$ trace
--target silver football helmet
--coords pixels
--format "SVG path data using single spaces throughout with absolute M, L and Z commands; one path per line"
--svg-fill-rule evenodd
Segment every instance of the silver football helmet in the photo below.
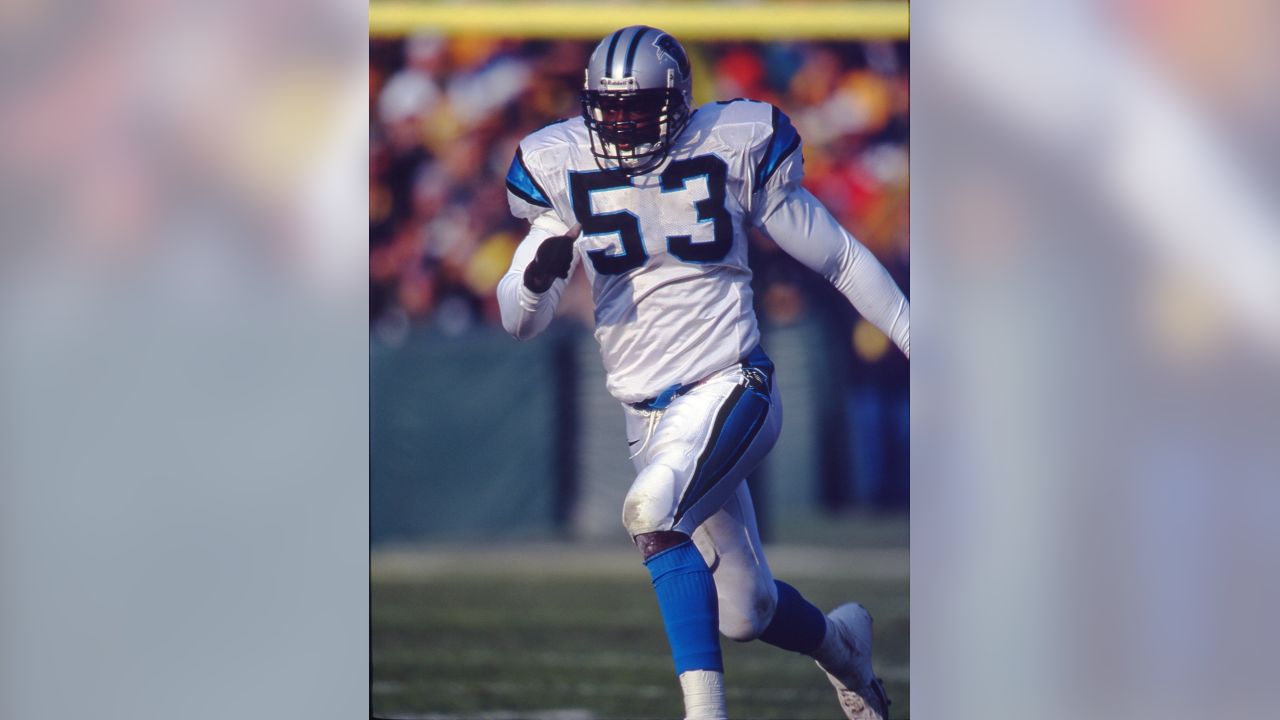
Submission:
M 690 118 L 692 103 L 692 86 L 689 60 L 685 50 L 673 36 L 655 28 L 640 25 L 622 28 L 603 39 L 595 49 L 587 65 L 581 101 L 583 116 L 591 137 L 592 151 L 601 169 L 615 169 L 629 176 L 647 172 L 661 163 Z

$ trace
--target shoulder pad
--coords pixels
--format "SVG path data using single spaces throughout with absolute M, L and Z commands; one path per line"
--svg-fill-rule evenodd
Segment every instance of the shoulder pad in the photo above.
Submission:
M 585 129 L 580 116 L 576 116 L 552 121 L 526 136 L 520 144 L 527 154 L 534 155 L 545 149 L 552 149 L 559 145 L 566 144 L 578 144 L 581 140 L 585 140 Z
M 506 186 L 509 191 L 529 204 L 551 209 L 552 205 L 548 195 L 529 170 L 524 157 L 523 143 L 518 147 L 506 177 Z
M 575 118 L 566 118 L 551 122 L 527 136 L 521 141 L 506 177 L 506 186 L 516 196 L 528 203 L 546 208 L 552 208 L 551 196 L 538 178 L 552 168 L 562 164 L 563 149 L 580 141 L 576 134 L 581 128 L 582 122 L 574 122 Z
M 731 100 L 718 101 L 708 104 L 702 107 L 717 114 L 719 122 L 736 124 L 745 123 L 769 123 L 769 110 L 772 106 L 761 101 L 743 98 L 736 98 Z
M 762 188 L 784 160 L 799 148 L 801 144 L 800 136 L 787 115 L 775 106 L 768 105 L 771 111 L 770 119 L 771 131 L 764 153 L 756 167 L 755 176 L 755 188 Z

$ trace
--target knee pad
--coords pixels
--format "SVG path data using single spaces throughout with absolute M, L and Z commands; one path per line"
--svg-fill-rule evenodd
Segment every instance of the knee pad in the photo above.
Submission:
M 758 638 L 770 624 L 775 613 L 777 601 L 776 597 L 765 588 L 759 588 L 752 592 L 750 598 L 744 598 L 734 603 L 720 602 L 720 616 L 719 629 L 723 635 L 735 641 L 744 642 Z
M 676 505 L 677 475 L 672 469 L 664 465 L 654 464 L 646 467 L 639 473 L 624 501 L 623 508 L 623 525 L 632 537 L 645 533 L 672 530 Z

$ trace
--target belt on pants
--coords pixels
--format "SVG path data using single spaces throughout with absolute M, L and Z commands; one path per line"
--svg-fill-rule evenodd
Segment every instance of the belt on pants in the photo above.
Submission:
M 705 378 L 691 383 L 683 384 L 677 383 L 665 389 L 655 397 L 633 403 L 627 404 L 632 408 L 642 411 L 664 410 L 677 398 L 689 392 L 704 382 Z M 756 371 L 756 375 L 751 379 L 756 379 L 763 385 L 770 386 L 774 367 L 772 361 L 765 355 L 761 347 L 757 345 L 740 361 L 740 365 L 747 369 Z

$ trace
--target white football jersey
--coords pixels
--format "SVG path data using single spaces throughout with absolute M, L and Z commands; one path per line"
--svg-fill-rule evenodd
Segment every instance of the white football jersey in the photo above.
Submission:
M 610 393 L 626 403 L 652 398 L 673 385 L 692 383 L 737 363 L 759 343 L 759 333 L 752 305 L 751 272 L 747 262 L 747 229 L 769 213 L 769 207 L 798 185 L 803 173 L 799 136 L 784 113 L 768 104 L 747 99 L 707 104 L 695 111 L 663 163 L 647 174 L 631 177 L 600 168 L 591 152 L 589 133 L 580 117 L 554 123 L 524 139 L 506 181 L 512 213 L 530 221 L 547 236 L 561 234 L 574 223 L 582 226 L 572 267 L 586 270 L 595 302 L 595 335 L 601 349 Z M 518 251 L 513 272 L 528 264 L 537 246 Z M 521 302 L 531 306 L 540 299 L 521 286 Z

